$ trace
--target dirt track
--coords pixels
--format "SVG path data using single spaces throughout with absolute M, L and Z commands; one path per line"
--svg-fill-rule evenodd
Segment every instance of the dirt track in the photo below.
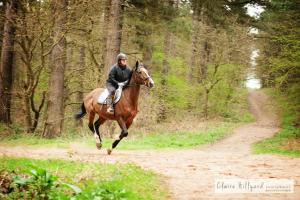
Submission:
M 264 138 L 270 137 L 279 130 L 277 126 L 275 117 L 265 110 L 265 104 L 267 97 L 260 91 L 251 91 L 249 95 L 249 100 L 251 105 L 251 109 L 257 118 L 257 122 L 248 124 L 237 128 L 231 136 L 213 145 L 191 150 L 161 151 L 114 151 L 112 156 L 107 156 L 104 150 L 99 151 L 86 149 L 75 146 L 71 149 L 66 149 L 42 148 L 36 149 L 28 147 L 14 147 L 0 146 L 0 155 L 16 156 L 38 158 L 57 158 L 101 162 L 105 163 L 126 162 L 132 162 L 143 167 L 143 168 L 152 170 L 166 177 L 166 182 L 170 190 L 170 199 L 180 199 L 184 200 L 199 199 L 296 199 L 300 199 L 300 158 L 291 158 L 282 156 L 268 155 L 255 155 L 251 154 L 250 149 L 251 144 Z M 295 179 L 295 192 L 290 194 L 218 194 L 214 193 L 214 181 L 221 178 L 238 178 L 257 179 L 274 178 Z

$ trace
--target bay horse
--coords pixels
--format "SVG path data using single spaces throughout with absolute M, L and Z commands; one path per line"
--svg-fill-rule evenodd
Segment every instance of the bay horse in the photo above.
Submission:
M 75 115 L 75 119 L 80 119 L 86 114 L 88 114 L 89 123 L 88 125 L 89 129 L 93 132 L 96 142 L 96 147 L 101 150 L 102 144 L 102 140 L 99 132 L 99 128 L 105 121 L 109 120 L 113 120 L 117 121 L 121 129 L 121 134 L 120 132 L 119 138 L 112 143 L 112 147 L 107 149 L 107 153 L 110 155 L 112 151 L 118 144 L 122 139 L 128 135 L 128 130 L 138 112 L 138 101 L 140 90 L 140 86 L 143 85 L 151 88 L 154 86 L 154 82 L 150 76 L 146 68 L 141 64 L 137 61 L 134 69 L 132 69 L 132 74 L 129 82 L 123 89 L 121 98 L 117 104 L 115 104 L 114 114 L 107 113 L 107 105 L 96 103 L 99 96 L 104 90 L 104 88 L 99 88 L 95 89 L 84 97 L 84 100 L 81 106 L 81 110 Z M 94 123 L 94 120 L 96 113 L 99 117 Z

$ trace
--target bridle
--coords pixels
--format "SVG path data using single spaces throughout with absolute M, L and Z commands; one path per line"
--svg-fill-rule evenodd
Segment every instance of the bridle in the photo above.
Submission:
M 126 87 L 130 87 L 139 86 L 147 86 L 144 84 L 145 82 L 146 81 L 150 79 L 150 78 L 149 74 L 148 77 L 147 77 L 141 80 L 144 82 L 143 84 L 137 83 L 131 84 L 127 84 Z
M 132 84 L 127 84 L 126 87 L 130 87 L 139 86 L 147 86 L 144 84 L 139 83 L 136 83 Z M 144 81 L 143 79 L 144 82 L 150 78 L 151 77 L 147 77 Z

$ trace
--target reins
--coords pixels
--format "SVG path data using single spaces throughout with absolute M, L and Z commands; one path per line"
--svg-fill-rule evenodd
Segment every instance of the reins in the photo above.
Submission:
M 143 86 L 145 84 L 139 84 L 133 83 L 135 84 L 130 84 L 126 85 L 126 87 L 130 87 L 139 86 Z

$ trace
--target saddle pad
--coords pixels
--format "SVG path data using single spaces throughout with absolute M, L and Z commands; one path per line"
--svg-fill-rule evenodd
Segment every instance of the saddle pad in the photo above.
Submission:
M 107 87 L 99 96 L 97 100 L 97 103 L 103 104 L 107 104 L 107 101 L 106 100 L 109 94 L 108 89 L 107 91 Z M 118 86 L 120 87 L 116 90 L 114 100 L 114 104 L 116 104 L 120 99 L 122 95 L 122 93 L 123 87 Z

